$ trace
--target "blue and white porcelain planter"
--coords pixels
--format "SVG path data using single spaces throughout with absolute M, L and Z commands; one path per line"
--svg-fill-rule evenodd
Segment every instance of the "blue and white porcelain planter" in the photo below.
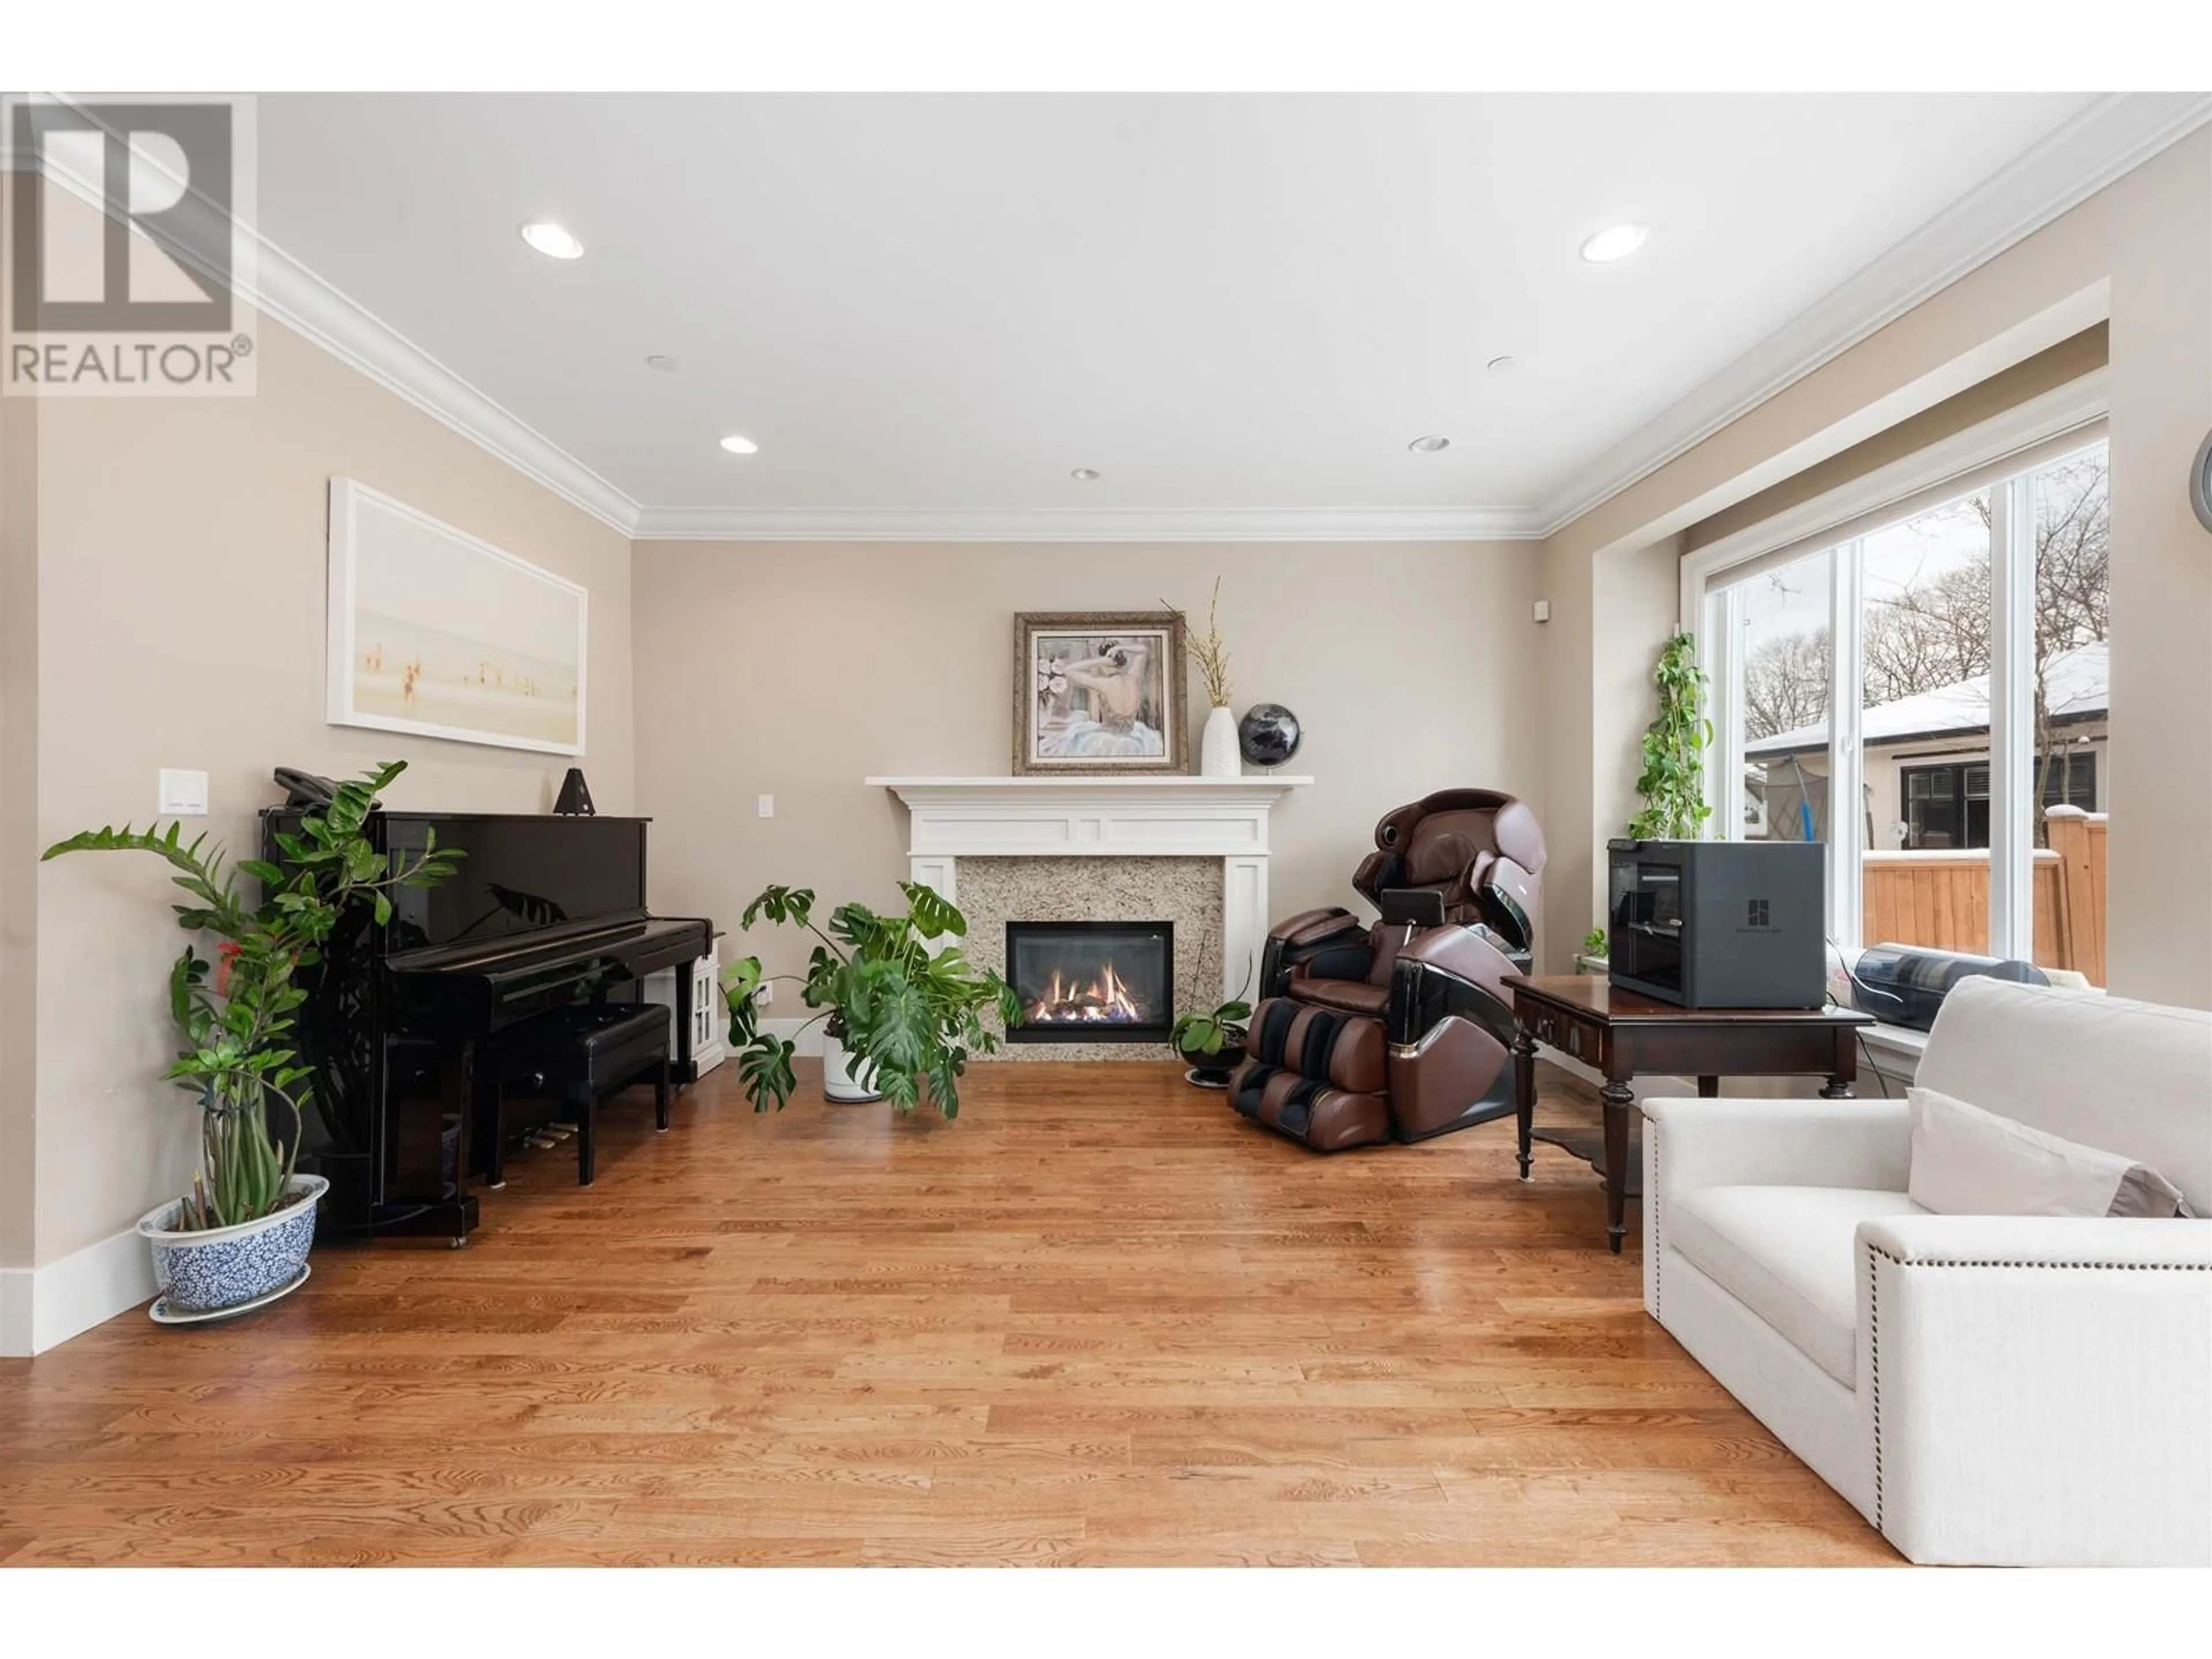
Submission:
M 301 1199 L 264 1218 L 206 1231 L 172 1230 L 182 1200 L 170 1200 L 142 1217 L 136 1230 L 149 1241 L 163 1305 L 172 1312 L 210 1313 L 271 1296 L 300 1282 L 313 1236 L 317 1207 L 330 1182 L 319 1175 L 294 1175 L 287 1188 Z

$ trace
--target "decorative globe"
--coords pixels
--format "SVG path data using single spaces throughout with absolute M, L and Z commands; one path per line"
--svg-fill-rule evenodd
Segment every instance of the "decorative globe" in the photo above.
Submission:
M 1296 714 L 1281 704 L 1268 702 L 1253 706 L 1239 722 L 1239 744 L 1243 759 L 1255 765 L 1272 768 L 1285 763 L 1298 750 L 1303 730 Z

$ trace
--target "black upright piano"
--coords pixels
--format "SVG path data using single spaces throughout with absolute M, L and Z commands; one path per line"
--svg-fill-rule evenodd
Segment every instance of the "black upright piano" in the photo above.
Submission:
M 682 969 L 708 951 L 713 928 L 702 919 L 655 918 L 647 911 L 647 818 L 373 811 L 366 830 L 380 850 L 416 857 L 428 842 L 464 853 L 453 877 L 431 888 L 397 890 L 390 922 L 379 927 L 365 908 L 343 921 L 317 967 L 301 975 L 309 994 L 299 1029 L 304 1060 L 314 1066 L 316 1104 L 302 1130 L 301 1166 L 331 1179 L 321 1228 L 331 1238 L 422 1234 L 462 1241 L 477 1221 L 477 1199 L 469 1190 L 476 1044 L 502 1028 L 564 1005 L 636 998 L 646 975 L 677 967 L 672 1051 L 678 1077 L 688 1076 L 691 975 Z M 265 855 L 276 861 L 275 832 L 296 833 L 301 810 L 285 806 L 262 813 Z

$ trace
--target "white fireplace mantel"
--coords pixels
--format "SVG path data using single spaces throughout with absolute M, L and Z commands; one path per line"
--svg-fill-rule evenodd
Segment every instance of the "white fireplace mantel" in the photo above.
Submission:
M 975 857 L 1212 857 L 1223 860 L 1224 997 L 1235 997 L 1264 943 L 1267 921 L 1267 866 L 1270 809 L 1289 790 L 1312 783 L 1310 776 L 1266 774 L 1225 778 L 1185 775 L 1119 777 L 1103 776 L 869 777 L 865 782 L 896 793 L 910 809 L 910 878 L 957 903 L 957 860 Z

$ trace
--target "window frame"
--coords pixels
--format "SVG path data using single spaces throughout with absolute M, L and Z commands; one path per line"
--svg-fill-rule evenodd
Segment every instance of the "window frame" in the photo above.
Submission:
M 1947 502 L 1987 490 L 1991 500 L 1990 839 L 1990 953 L 2026 958 L 2033 951 L 2034 780 L 2033 587 L 2035 555 L 2034 474 L 2041 468 L 2108 441 L 2109 372 L 2101 368 L 1682 557 L 1679 614 L 1711 682 L 1715 732 L 1705 772 L 1705 797 L 1723 839 L 1741 839 L 1746 799 L 1743 783 L 1743 653 L 1740 596 L 1753 567 L 1775 568 L 1829 550 L 1831 677 L 1826 869 L 1828 939 L 1849 956 L 1863 949 L 1863 860 L 1867 853 L 1862 738 L 1863 544 L 1867 535 Z

